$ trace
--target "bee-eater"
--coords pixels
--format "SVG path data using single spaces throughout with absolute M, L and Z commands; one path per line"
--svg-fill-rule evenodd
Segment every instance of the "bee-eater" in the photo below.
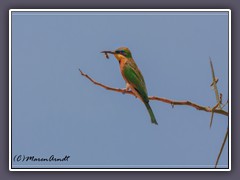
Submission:
M 120 70 L 123 78 L 126 82 L 126 90 L 131 89 L 135 96 L 141 100 L 145 105 L 148 111 L 151 118 L 151 122 L 157 125 L 158 124 L 155 117 L 153 112 L 149 104 L 149 100 L 147 91 L 144 79 L 141 72 L 138 67 L 134 60 L 130 51 L 127 47 L 121 47 L 113 51 L 103 51 L 100 53 L 105 53 L 106 57 L 108 58 L 107 54 L 109 53 L 114 55 L 115 57 L 118 61 L 120 66 Z

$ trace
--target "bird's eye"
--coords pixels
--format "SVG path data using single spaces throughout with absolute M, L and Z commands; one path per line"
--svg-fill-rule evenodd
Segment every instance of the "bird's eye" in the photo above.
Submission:
M 126 54 L 124 50 L 117 50 L 116 53 L 121 54 L 125 56 Z

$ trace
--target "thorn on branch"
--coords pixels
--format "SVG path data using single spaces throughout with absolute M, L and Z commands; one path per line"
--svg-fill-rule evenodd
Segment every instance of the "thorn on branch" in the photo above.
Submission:
M 219 103 L 218 107 L 219 106 L 220 109 L 221 107 L 219 101 L 220 103 L 220 100 L 217 86 L 218 78 L 215 77 L 215 75 L 213 65 L 211 58 L 212 57 L 209 57 L 211 70 L 212 76 L 212 85 L 214 89 L 215 94 L 217 103 Z
M 213 120 L 214 113 L 216 109 L 219 105 L 219 103 L 218 103 L 212 108 L 211 112 L 212 110 L 211 115 L 210 124 L 210 128 L 211 128 Z
M 210 125 L 210 129 L 211 129 L 213 120 L 214 112 L 211 113 Z
M 219 79 L 218 79 L 216 76 L 214 81 L 215 81 L 215 84 L 217 84 L 217 83 Z M 214 86 L 214 82 L 213 81 L 210 86 L 211 86 L 212 90 L 213 89 L 215 88 L 212 86 Z

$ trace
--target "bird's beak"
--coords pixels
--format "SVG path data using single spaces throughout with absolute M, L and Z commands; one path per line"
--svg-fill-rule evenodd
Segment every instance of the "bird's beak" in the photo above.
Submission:
M 113 51 L 104 51 L 100 52 L 103 53 L 107 54 L 107 53 L 111 54 L 115 54 L 115 52 Z

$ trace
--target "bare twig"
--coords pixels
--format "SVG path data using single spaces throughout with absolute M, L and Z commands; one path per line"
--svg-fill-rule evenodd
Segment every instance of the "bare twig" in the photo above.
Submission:
M 227 139 L 228 137 L 229 128 L 227 128 L 227 130 L 225 134 L 224 141 L 223 142 L 220 150 L 215 164 L 215 168 L 217 168 L 218 163 L 222 153 L 224 147 Z
M 211 129 L 212 121 L 213 121 L 214 109 L 216 106 L 216 108 L 218 107 L 219 109 L 223 109 L 223 107 L 228 103 L 224 104 L 221 108 L 222 100 L 222 96 L 221 92 L 219 96 L 218 91 L 217 84 L 218 80 L 219 79 L 215 77 L 215 75 L 213 65 L 211 59 L 212 58 L 208 58 L 210 59 L 210 64 L 212 75 L 212 85 L 214 89 L 215 94 L 217 103 L 217 105 L 214 107 L 211 115 L 210 127 Z M 219 159 L 220 159 L 221 155 L 223 149 L 228 136 L 228 127 L 227 129 L 227 133 L 226 131 L 225 137 L 223 142 L 219 153 L 215 164 L 215 168 L 217 167 Z
M 212 82 L 216 98 L 217 104 L 218 102 L 218 107 L 221 108 L 221 105 L 218 91 L 217 84 L 215 84 L 219 81 L 218 80 L 215 76 L 213 65 L 211 59 L 212 58 L 208 58 L 210 59 L 210 64 L 212 75 Z
M 155 96 L 149 96 L 149 100 L 155 100 L 159 101 L 172 105 L 172 106 L 177 105 L 183 105 L 190 106 L 197 109 L 197 110 L 201 110 L 207 112 L 213 112 L 214 110 L 214 113 L 221 114 L 227 116 L 228 116 L 228 112 L 225 111 L 221 109 L 217 109 L 217 108 L 213 110 L 213 108 L 199 105 L 195 103 L 188 101 L 177 101 L 168 99 Z M 104 85 L 96 81 L 79 69 L 80 72 L 82 76 L 86 77 L 89 80 L 96 85 L 111 91 L 117 92 L 125 94 L 129 94 L 135 96 L 133 92 L 130 90 L 123 89 L 117 88 L 113 88 L 109 86 Z
M 226 106 L 228 103 L 228 99 L 225 104 L 223 104 L 222 108 Z
M 210 124 L 210 128 L 211 128 L 213 120 L 214 112 L 218 106 L 219 104 L 218 102 L 212 109 L 211 117 Z
M 129 91 L 125 89 L 115 88 L 110 87 L 102 84 L 96 81 L 79 69 L 80 72 L 82 76 L 84 76 L 88 79 L 93 83 L 94 83 L 94 84 L 106 89 L 107 90 L 113 91 L 125 94 L 129 94 L 134 95 L 133 92 L 129 90 Z

